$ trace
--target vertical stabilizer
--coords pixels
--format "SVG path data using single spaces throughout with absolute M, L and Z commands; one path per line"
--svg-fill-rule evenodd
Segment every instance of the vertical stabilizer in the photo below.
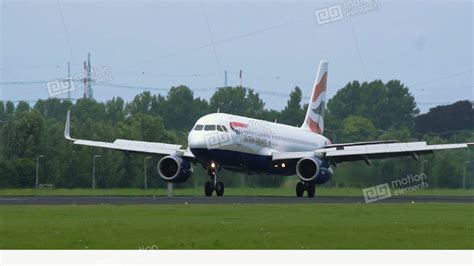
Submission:
M 328 70 L 328 61 L 322 60 L 319 65 L 319 67 L 314 85 L 312 94 L 304 122 L 301 128 L 309 130 L 319 134 L 323 134 L 324 130 L 324 116 L 326 101 L 326 94 Z

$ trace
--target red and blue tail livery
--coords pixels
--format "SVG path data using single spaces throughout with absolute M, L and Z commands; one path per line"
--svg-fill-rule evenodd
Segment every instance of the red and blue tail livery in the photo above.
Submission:
M 313 132 L 320 134 L 324 134 L 324 115 L 326 100 L 326 95 L 328 72 L 328 61 L 320 61 L 320 63 L 312 93 L 311 99 L 302 128 L 307 129 Z

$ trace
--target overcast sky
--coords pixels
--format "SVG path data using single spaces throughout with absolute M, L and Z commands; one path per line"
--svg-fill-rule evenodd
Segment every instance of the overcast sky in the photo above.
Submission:
M 94 86 L 95 99 L 103 101 L 119 95 L 128 100 L 141 91 L 140 87 L 159 89 L 184 84 L 194 90 L 195 95 L 209 98 L 216 87 L 224 84 L 224 71 L 228 70 L 228 85 L 239 85 L 239 70 L 243 71 L 243 85 L 259 91 L 268 108 L 281 109 L 286 105 L 287 96 L 296 85 L 302 87 L 304 98 L 309 98 L 319 60 L 326 59 L 330 61 L 328 88 L 329 98 L 348 82 L 354 80 L 365 81 L 398 79 L 408 86 L 423 112 L 437 104 L 454 102 L 463 99 L 473 100 L 473 1 L 376 1 L 365 0 L 366 6 L 349 5 L 343 1 L 96 1 L 20 1 L 0 0 L 1 28 L 0 100 L 33 100 L 50 97 L 44 81 L 67 77 L 66 61 L 71 61 L 73 75 L 82 72 L 82 63 L 90 51 L 93 66 L 103 66 L 110 70 L 109 83 L 132 86 L 133 88 Z M 341 14 L 331 13 L 329 21 L 322 16 L 319 21 L 315 14 L 324 15 L 324 9 L 329 10 L 341 10 Z M 9 85 L 4 82 L 27 82 L 40 81 L 36 84 Z M 82 91 L 78 83 L 72 97 L 81 97 Z

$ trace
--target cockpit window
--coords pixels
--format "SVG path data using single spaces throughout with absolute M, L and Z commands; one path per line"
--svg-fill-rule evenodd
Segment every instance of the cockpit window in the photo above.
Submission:
M 199 124 L 195 126 L 194 130 L 202 130 L 204 126 L 203 125 L 199 125 Z
M 224 131 L 221 126 L 222 125 L 217 125 L 217 130 L 223 132 Z
M 227 132 L 228 132 L 228 131 L 226 127 L 222 125 L 223 126 L 221 126 L 224 131 Z
M 205 125 L 204 128 L 205 131 L 215 131 L 216 129 L 216 125 Z

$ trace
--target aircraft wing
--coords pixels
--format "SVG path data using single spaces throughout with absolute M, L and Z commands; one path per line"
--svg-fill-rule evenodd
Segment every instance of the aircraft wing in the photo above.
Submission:
M 68 111 L 64 134 L 65 138 L 72 141 L 75 145 L 80 145 L 96 147 L 111 149 L 124 151 L 141 153 L 148 154 L 171 155 L 175 154 L 186 157 L 193 158 L 195 157 L 189 150 L 185 150 L 181 149 L 181 145 L 177 144 L 171 144 L 152 142 L 138 141 L 130 140 L 118 139 L 113 142 L 106 142 L 86 140 L 76 139 L 71 138 L 70 133 L 70 112 Z
M 316 156 L 322 158 L 326 158 L 334 164 L 351 161 L 364 161 L 369 165 L 371 159 L 380 159 L 396 157 L 410 156 L 417 159 L 418 155 L 429 154 L 437 150 L 465 148 L 470 146 L 474 146 L 474 143 L 449 144 L 429 145 L 425 142 L 409 142 L 405 143 L 389 143 L 360 145 L 348 145 L 350 146 L 339 145 L 335 147 L 323 148 L 305 152 L 277 152 L 272 154 L 272 161 L 287 160 L 292 160 Z
M 382 140 L 380 141 L 374 141 L 356 142 L 350 143 L 332 144 L 326 145 L 325 148 L 329 148 L 345 146 L 354 146 L 367 145 L 380 144 L 384 144 L 400 142 L 397 140 Z

